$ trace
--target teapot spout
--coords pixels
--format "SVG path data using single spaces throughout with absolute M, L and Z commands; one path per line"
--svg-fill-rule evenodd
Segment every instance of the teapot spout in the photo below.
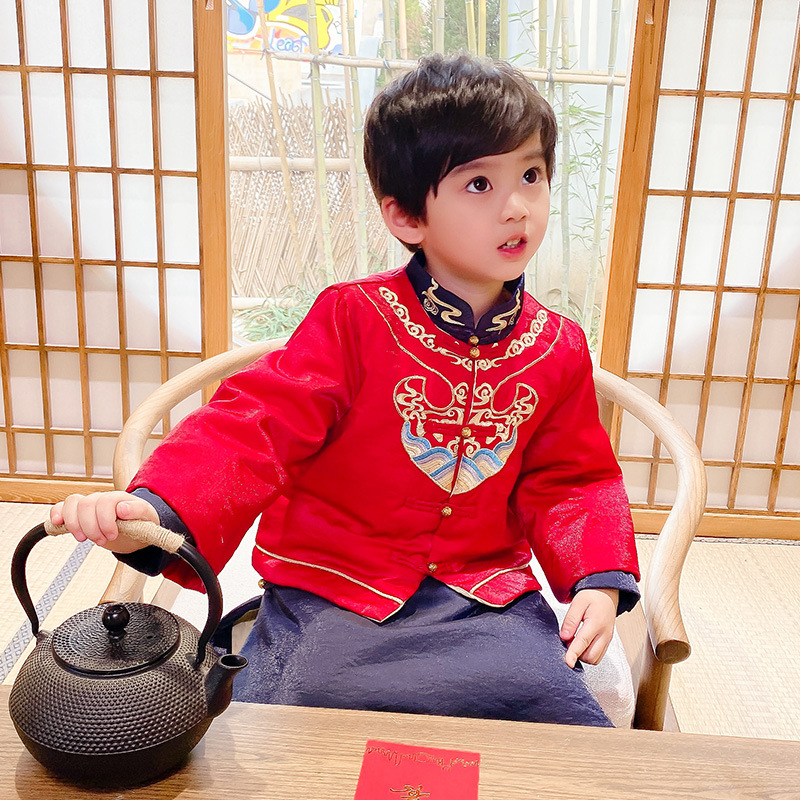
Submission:
M 244 656 L 231 654 L 227 654 L 220 657 L 212 667 L 205 679 L 206 693 L 208 700 L 208 716 L 213 718 L 222 713 L 229 705 L 232 695 L 233 678 L 240 670 L 247 666 L 247 660 Z

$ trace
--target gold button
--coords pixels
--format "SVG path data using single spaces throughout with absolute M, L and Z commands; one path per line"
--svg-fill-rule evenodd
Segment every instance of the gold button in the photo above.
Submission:
M 478 358 L 480 354 L 480 349 L 476 347 L 472 347 L 474 348 L 471 348 L 469 353 L 472 358 Z
M 441 510 L 441 515 L 444 517 L 449 517 L 452 513 L 452 508 L 449 506 L 444 506 Z
M 258 582 L 258 586 L 263 590 L 265 590 L 267 585 L 267 583 L 265 579 L 261 578 Z
M 471 428 L 467 426 L 466 426 L 461 429 L 461 435 L 466 438 L 466 437 L 470 437 L 472 433 Z
M 469 337 L 468 341 L 470 345 L 476 345 L 480 342 L 478 336 L 474 335 L 470 337 Z
M 438 567 L 439 566 L 435 563 L 429 563 L 427 566 L 429 572 L 434 573 L 437 571 Z

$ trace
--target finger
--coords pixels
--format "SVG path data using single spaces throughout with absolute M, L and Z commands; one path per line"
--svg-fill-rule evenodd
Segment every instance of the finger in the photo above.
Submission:
M 77 512 L 79 525 L 84 534 L 96 544 L 103 547 L 107 542 L 106 537 L 100 527 L 97 516 L 97 497 L 90 495 L 77 504 Z
M 579 629 L 579 630 L 572 640 L 565 654 L 564 660 L 570 668 L 574 668 L 578 660 L 582 655 L 586 649 L 591 643 L 593 637 L 585 632 L 586 624 Z
M 119 533 L 117 525 L 117 511 L 118 497 L 112 492 L 98 499 L 95 513 L 99 529 L 108 542 L 116 539 Z
M 594 665 L 599 664 L 606 652 L 610 643 L 611 638 L 605 635 L 600 634 L 590 643 L 581 656 L 581 661 Z
M 159 523 L 158 515 L 155 509 L 151 504 L 144 500 L 139 498 L 126 495 L 123 500 L 118 503 L 116 507 L 117 518 L 126 520 L 133 519 L 139 519 Z
M 63 501 L 62 510 L 63 523 L 78 542 L 84 542 L 87 538 L 81 528 L 78 518 L 78 502 L 84 497 L 81 495 L 74 494 L 69 496 Z
M 563 640 L 568 641 L 573 638 L 583 619 L 585 611 L 585 603 L 580 599 L 576 598 L 571 603 L 560 629 L 560 635 Z
M 54 505 L 50 510 L 50 515 L 49 515 L 51 523 L 56 526 L 64 525 L 63 508 L 63 501 Z

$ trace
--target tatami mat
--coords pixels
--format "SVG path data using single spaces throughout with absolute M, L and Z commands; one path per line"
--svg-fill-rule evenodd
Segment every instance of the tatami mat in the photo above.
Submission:
M 796 612 L 800 605 L 800 544 L 737 540 L 721 541 L 698 540 L 693 544 L 682 576 L 681 605 L 693 650 L 689 660 L 674 667 L 671 695 L 681 728 L 684 732 L 800 740 L 800 623 Z M 52 628 L 72 614 L 98 601 L 117 563 L 111 554 L 92 547 L 65 588 L 53 584 L 78 546 L 70 536 L 42 542 L 32 553 L 27 567 L 33 601 L 49 590 L 59 596 L 42 627 Z M 48 506 L 0 503 L 0 570 L 8 577 L 12 551 L 25 531 L 46 517 Z M 244 544 L 222 575 L 226 610 L 259 592 L 256 575 L 249 566 L 251 546 Z M 26 619 L 6 577 L 0 584 L 0 651 L 5 650 Z M 173 610 L 197 624 L 202 624 L 207 608 L 204 596 L 182 591 Z M 655 537 L 638 537 L 641 564 L 645 570 L 655 545 Z M 154 588 L 153 581 L 145 592 L 148 597 Z M 14 670 L 5 681 L 14 680 Z

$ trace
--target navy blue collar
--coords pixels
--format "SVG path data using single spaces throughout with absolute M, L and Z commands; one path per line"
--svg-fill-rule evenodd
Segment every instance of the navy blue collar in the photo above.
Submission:
M 406 273 L 424 309 L 434 324 L 440 329 L 461 341 L 473 344 L 490 344 L 500 341 L 511 333 L 521 313 L 524 288 L 524 274 L 515 280 L 507 281 L 504 286 L 503 298 L 475 323 L 471 307 L 459 297 L 438 284 L 425 269 L 426 260 L 422 251 L 417 251 L 406 267 Z M 472 341 L 473 337 L 477 337 L 477 341 Z

